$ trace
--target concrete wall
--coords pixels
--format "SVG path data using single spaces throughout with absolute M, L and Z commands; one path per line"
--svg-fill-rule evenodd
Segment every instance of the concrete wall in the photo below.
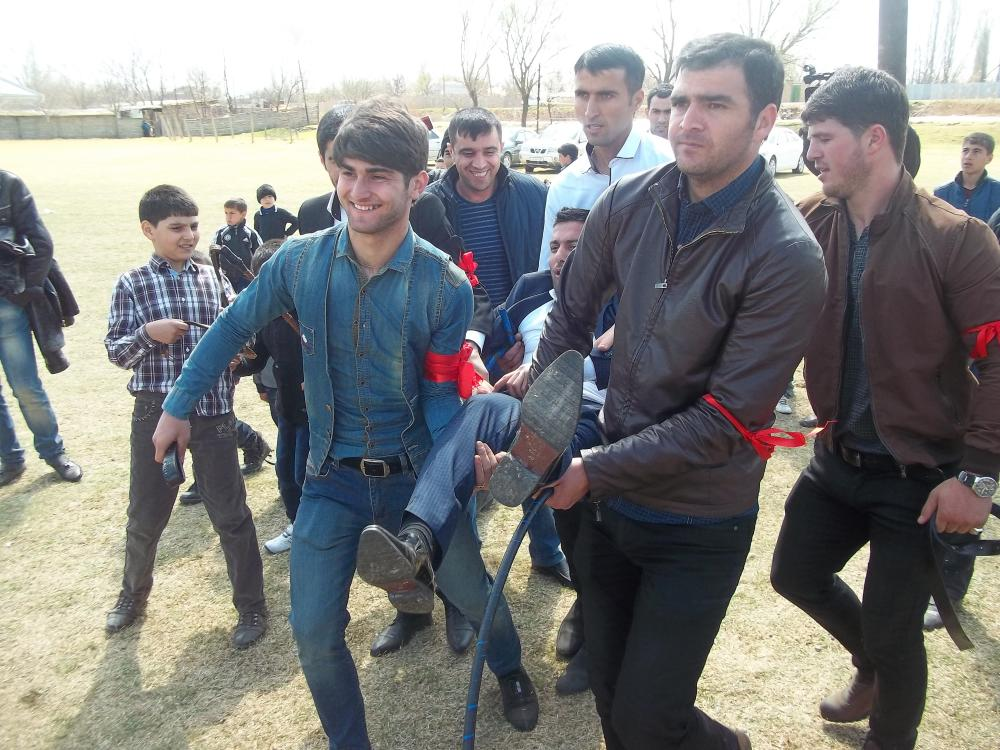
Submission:
M 1000 98 L 1000 82 L 984 82 L 980 83 L 937 83 L 933 84 L 911 83 L 906 86 L 908 97 L 913 100 L 963 99 Z

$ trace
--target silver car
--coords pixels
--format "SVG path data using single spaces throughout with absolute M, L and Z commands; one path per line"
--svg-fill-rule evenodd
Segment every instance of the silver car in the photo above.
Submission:
M 561 169 L 558 159 L 557 148 L 566 143 L 573 143 L 582 149 L 586 143 L 586 137 L 580 123 L 576 121 L 563 121 L 553 123 L 546 127 L 537 138 L 525 142 L 521 148 L 521 156 L 526 173 L 532 173 L 536 168 L 551 169 L 557 172 Z

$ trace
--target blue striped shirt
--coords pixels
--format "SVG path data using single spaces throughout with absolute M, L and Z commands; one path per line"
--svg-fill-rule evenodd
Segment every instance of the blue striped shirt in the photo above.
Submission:
M 472 251 L 478 266 L 476 274 L 480 283 L 486 290 L 491 300 L 500 301 L 507 299 L 513 286 L 507 255 L 500 229 L 495 195 L 482 203 L 473 203 L 464 199 L 460 195 L 456 195 L 459 218 L 465 249 Z

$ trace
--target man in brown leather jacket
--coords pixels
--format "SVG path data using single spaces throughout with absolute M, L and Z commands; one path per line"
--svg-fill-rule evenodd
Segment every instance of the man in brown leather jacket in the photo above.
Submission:
M 816 454 L 791 492 L 770 575 L 775 589 L 810 615 L 850 652 L 857 673 L 846 689 L 822 701 L 819 712 L 827 721 L 848 722 L 870 718 L 865 750 L 913 749 L 925 701 L 927 667 L 921 627 L 933 575 L 927 524 L 935 513 L 939 531 L 965 533 L 985 523 L 1000 464 L 1000 368 L 996 343 L 988 343 L 1000 320 L 1000 248 L 987 226 L 917 188 L 901 165 L 909 112 L 905 91 L 888 73 L 846 67 L 814 93 L 803 113 L 810 140 L 808 158 L 816 161 L 824 194 L 805 200 L 800 208 L 824 250 L 829 281 L 825 307 L 805 356 L 806 386 L 819 423 L 834 421 L 816 442 Z M 836 573 L 868 542 L 871 548 L 862 602 Z M 970 354 L 979 364 L 979 384 L 967 368 Z
M 774 124 L 783 84 L 783 65 L 770 43 L 734 34 L 718 34 L 689 43 L 679 56 L 669 132 L 677 163 L 620 179 L 596 201 L 576 250 L 565 267 L 563 289 L 549 316 L 530 372 L 533 379 L 564 350 L 590 351 L 592 325 L 603 302 L 616 292 L 620 295 L 611 378 L 602 415 L 605 445 L 583 451 L 556 482 L 552 506 L 568 508 L 587 495 L 576 552 L 580 573 L 591 682 L 608 750 L 751 747 L 747 734 L 727 728 L 694 707 L 698 681 L 744 565 L 751 543 L 773 409 L 805 348 L 823 303 L 825 274 L 819 247 L 789 199 L 766 173 L 757 149 Z

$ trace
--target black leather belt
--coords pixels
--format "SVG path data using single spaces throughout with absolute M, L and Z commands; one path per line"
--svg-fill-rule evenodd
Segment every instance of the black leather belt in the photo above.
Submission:
M 1000 555 L 1000 540 L 978 540 L 962 544 L 950 544 L 941 537 L 936 524 L 936 513 L 927 523 L 929 531 L 931 549 L 935 564 L 935 569 L 931 579 L 931 589 L 933 598 L 946 629 L 953 641 L 960 650 L 972 649 L 973 645 L 962 628 L 944 584 L 943 572 L 945 551 L 950 550 L 957 554 L 969 557 L 989 555 Z M 1000 506 L 992 502 L 990 514 L 1000 520 Z
M 353 457 L 341 459 L 339 464 L 360 471 L 364 476 L 372 478 L 384 478 L 392 474 L 399 473 L 407 469 L 409 464 L 405 457 L 394 456 L 386 458 L 371 458 Z
M 930 472 L 939 473 L 944 477 L 943 473 L 938 469 L 929 469 L 919 464 L 909 465 L 900 464 L 890 455 L 859 452 L 838 442 L 836 445 L 839 456 L 846 463 L 862 470 L 881 471 L 890 471 L 899 474 L 903 479 L 912 474 L 924 475 Z

